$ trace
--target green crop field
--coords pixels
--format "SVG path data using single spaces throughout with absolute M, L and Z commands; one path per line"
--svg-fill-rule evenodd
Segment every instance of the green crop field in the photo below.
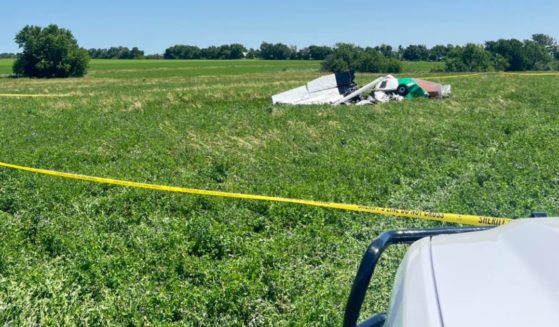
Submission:
M 8 75 L 12 73 L 12 67 L 14 60 L 8 59 L 0 59 L 0 76 L 5 77 L 3 76 Z
M 0 161 L 41 168 L 143 182 L 217 190 L 410 209 L 522 218 L 537 210 L 559 215 L 559 78 L 555 76 L 517 76 L 496 74 L 446 79 L 439 74 L 433 80 L 452 84 L 453 96 L 443 100 L 424 99 L 364 107 L 344 106 L 272 107 L 270 95 L 300 85 L 322 74 L 316 61 L 94 61 L 86 78 L 57 80 L 7 78 L 12 61 L 0 59 L 0 94 L 62 94 L 66 97 L 0 97 Z M 0 325 L 319 325 L 340 325 L 350 286 L 365 247 L 383 230 L 432 227 L 437 223 L 284 204 L 256 202 L 156 192 L 80 182 L 10 170 L 0 169 Z M 395 247 L 383 255 L 361 317 L 386 310 L 395 271 L 406 247 Z M 429 76 L 430 64 L 409 65 L 401 76 Z M 360 74 L 357 81 L 365 84 L 377 75 Z

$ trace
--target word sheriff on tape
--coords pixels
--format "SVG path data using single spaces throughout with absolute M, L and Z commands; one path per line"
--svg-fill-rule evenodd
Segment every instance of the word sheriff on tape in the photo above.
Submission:
M 429 220 L 476 226 L 490 226 L 507 224 L 513 220 L 509 218 L 498 218 L 482 216 L 447 213 L 436 213 L 432 212 L 367 206 L 329 202 L 279 197 L 257 195 L 217 191 L 181 187 L 152 184 L 83 175 L 29 167 L 0 162 L 0 167 L 39 174 L 69 179 L 105 184 L 144 189 L 196 195 L 261 201 L 296 204 L 310 206 L 376 214 L 380 215 Z

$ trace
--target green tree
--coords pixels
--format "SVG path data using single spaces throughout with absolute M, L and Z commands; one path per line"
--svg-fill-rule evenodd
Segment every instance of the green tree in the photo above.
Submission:
M 447 46 L 441 45 L 437 45 L 429 49 L 429 60 L 434 61 L 439 61 L 444 60 L 444 59 L 448 54 L 448 53 L 452 47 L 451 45 Z
M 196 46 L 184 45 L 175 45 L 165 50 L 164 57 L 166 59 L 201 59 L 201 52 L 200 48 Z
M 240 44 L 231 44 L 229 47 L 230 51 L 228 59 L 241 59 L 245 57 L 245 53 L 248 51 L 246 47 Z
M 495 70 L 495 60 L 491 53 L 485 50 L 483 46 L 470 43 L 463 47 L 455 47 L 449 52 L 445 61 L 447 71 L 462 72 L 486 72 Z
M 507 70 L 511 71 L 544 70 L 552 68 L 553 52 L 552 48 L 555 41 L 551 38 L 542 34 L 537 34 L 533 36 L 533 40 L 528 40 L 522 41 L 514 39 L 500 39 L 496 41 L 486 42 L 486 49 L 492 53 L 503 56 L 508 62 L 508 66 Z
M 292 46 L 288 47 L 290 48 L 290 52 L 289 57 L 288 59 L 293 60 L 297 60 L 297 55 L 298 51 L 297 46 L 292 45 Z
M 382 44 L 379 46 L 375 47 L 375 49 L 381 53 L 386 57 L 388 58 L 396 56 L 391 45 Z
M 129 54 L 130 59 L 139 59 L 144 58 L 144 51 L 139 49 L 138 47 L 133 47 L 131 51 L 130 52 L 130 56 Z
M 206 59 L 218 59 L 218 58 L 220 54 L 220 48 L 216 46 L 210 46 L 210 47 L 202 49 L 201 48 L 200 54 L 201 58 Z
M 399 59 L 392 57 L 388 58 L 384 58 L 384 64 L 382 70 L 382 72 L 389 73 L 398 73 L 402 72 L 403 68 L 403 64 L 402 63 Z
M 347 71 L 356 71 L 358 61 L 363 51 L 363 49 L 352 44 L 342 43 L 338 43 L 334 49 L 333 53 L 328 56 L 322 63 L 322 69 L 326 71 L 336 72 L 335 73 Z
M 359 71 L 364 72 L 378 73 L 383 71 L 384 60 L 384 56 L 378 51 L 372 48 L 367 48 L 366 50 L 360 53 L 356 62 L 355 66 L 355 70 Z
M 412 61 L 423 61 L 428 60 L 429 56 L 429 51 L 425 45 L 411 45 L 409 46 L 403 50 L 402 57 L 403 60 Z
M 312 45 L 308 47 L 310 58 L 308 59 L 315 60 L 323 60 L 329 55 L 333 52 L 332 48 L 328 46 L 318 46 Z
M 291 59 L 296 51 L 296 49 L 291 48 L 284 44 L 280 43 L 274 44 L 263 42 L 260 47 L 260 58 L 268 60 L 284 60 Z
M 221 45 L 219 48 L 217 59 L 230 59 L 231 55 L 231 49 L 229 45 Z
M 256 52 L 255 49 L 251 48 L 247 51 L 246 56 L 246 58 L 249 59 L 254 59 L 258 56 L 256 56 Z
M 399 73 L 402 69 L 401 61 L 395 58 L 387 58 L 380 52 L 377 49 L 371 48 L 364 49 L 351 44 L 340 43 L 336 45 L 333 53 L 326 57 L 322 64 L 322 69 L 327 71 L 338 72 L 349 71 L 381 73 Z
M 533 34 L 532 37 L 532 41 L 536 42 L 536 43 L 544 48 L 550 55 L 550 56 L 554 56 L 557 52 L 557 44 L 556 40 L 552 37 L 548 35 L 544 34 Z
M 57 77 L 80 77 L 86 74 L 89 61 L 89 56 L 87 50 L 79 47 L 77 41 L 69 30 L 60 28 L 56 25 L 50 25 L 44 28 L 37 26 L 31 26 L 27 25 L 15 36 L 15 41 L 23 51 L 17 55 L 17 58 L 13 66 L 13 72 L 17 75 L 32 77 L 50 78 Z
M 486 42 L 485 47 L 491 53 L 500 55 L 506 58 L 508 62 L 508 71 L 521 71 L 528 70 L 530 65 L 529 63 L 529 59 L 525 50 L 523 42 L 516 39 L 512 39 L 508 40 L 504 39 L 498 39 L 500 40 Z
M 297 59 L 302 60 L 310 60 L 311 58 L 310 49 L 307 47 L 300 49 L 297 53 Z
M 400 46 L 399 44 L 397 51 L 396 49 L 395 54 L 397 58 L 402 59 L 403 53 L 404 53 L 404 49 L 401 44 Z
M 526 40 L 524 43 L 524 51 L 526 55 L 528 64 L 527 65 L 527 70 L 548 70 L 552 69 L 552 59 L 553 61 L 552 53 L 550 50 L 534 41 Z

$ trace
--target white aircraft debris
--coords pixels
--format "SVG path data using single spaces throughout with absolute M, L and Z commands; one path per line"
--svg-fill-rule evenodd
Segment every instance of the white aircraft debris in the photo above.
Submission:
M 303 105 L 318 104 L 329 104 L 333 105 L 350 104 L 363 105 L 377 103 L 383 103 L 391 101 L 400 101 L 404 99 L 411 99 L 417 97 L 447 97 L 451 92 L 451 86 L 440 84 L 419 79 L 407 78 L 398 79 L 391 75 L 380 77 L 368 84 L 359 88 L 354 81 L 354 73 L 346 72 L 323 76 L 312 81 L 303 86 L 278 94 L 274 95 L 272 99 L 273 104 Z

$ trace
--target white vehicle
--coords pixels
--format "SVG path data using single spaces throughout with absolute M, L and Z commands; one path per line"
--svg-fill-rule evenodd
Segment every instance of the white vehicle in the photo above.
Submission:
M 559 218 L 537 218 L 533 219 L 519 219 L 507 225 L 491 228 L 464 228 L 386 232 L 370 245 L 361 262 L 347 305 L 344 326 L 356 326 L 362 304 L 376 264 L 383 250 L 390 244 L 413 242 L 399 268 L 394 286 L 388 314 L 378 314 L 363 322 L 359 326 L 390 327 L 424 327 L 543 326 L 559 326 Z

